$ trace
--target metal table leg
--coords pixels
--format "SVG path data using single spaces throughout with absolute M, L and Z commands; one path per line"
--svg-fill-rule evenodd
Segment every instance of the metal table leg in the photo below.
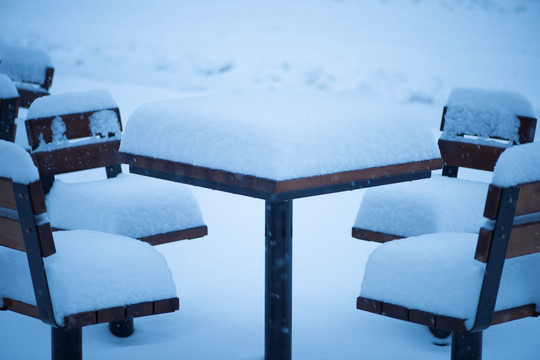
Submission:
M 283 201 L 266 201 L 265 222 L 265 242 L 266 246 L 265 251 L 265 360 L 291 360 L 292 310 L 292 199 Z

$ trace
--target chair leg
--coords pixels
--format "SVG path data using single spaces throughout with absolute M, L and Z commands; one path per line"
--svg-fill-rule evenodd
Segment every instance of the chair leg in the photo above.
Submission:
M 118 337 L 127 337 L 131 335 L 134 331 L 134 328 L 133 319 L 122 319 L 124 320 L 120 320 L 109 322 L 109 329 L 111 333 Z
M 470 333 L 470 332 L 463 333 L 459 333 L 453 332 L 452 335 L 451 356 L 451 360 L 481 360 L 482 356 L 482 331 Z
M 82 328 L 68 329 L 65 328 L 51 327 L 51 356 L 52 360 L 82 360 Z

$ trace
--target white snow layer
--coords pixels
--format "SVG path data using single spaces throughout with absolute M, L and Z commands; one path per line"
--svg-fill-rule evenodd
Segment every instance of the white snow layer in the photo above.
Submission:
M 91 111 L 108 109 L 117 107 L 116 103 L 109 91 L 105 90 L 93 90 L 84 92 L 73 92 L 56 95 L 51 95 L 39 98 L 32 102 L 27 115 L 27 119 L 33 119 L 52 116 Z
M 447 232 L 477 232 L 484 223 L 483 211 L 488 187 L 487 183 L 457 179 L 433 174 L 432 178 L 409 182 L 373 188 L 365 192 L 359 208 L 354 226 L 359 228 L 407 237 L 430 233 Z
M 38 171 L 30 157 L 30 155 L 20 145 L 2 140 L 0 140 L 0 177 L 9 178 L 18 183 L 24 184 L 28 184 L 39 179 Z
M 19 97 L 19 95 L 14 83 L 12 81 L 7 75 L 0 73 L 0 99 L 4 99 L 15 98 Z
M 361 291 L 361 296 L 428 312 L 466 319 L 466 326 L 470 329 L 473 324 L 485 267 L 485 264 L 475 260 L 474 256 L 478 235 L 471 233 L 441 233 L 426 235 L 388 242 L 374 250 L 370 256 L 366 265 Z M 506 259 L 496 304 L 496 311 L 527 304 L 540 302 L 540 285 L 535 275 L 540 271 L 540 252 L 532 255 Z
M 163 256 L 148 244 L 140 241 L 120 236 L 85 230 L 55 232 L 53 235 L 57 252 L 44 260 L 56 322 L 62 324 L 66 315 L 123 305 L 176 297 L 176 290 L 171 273 Z M 25 253 L 0 246 L 0 297 L 7 297 L 34 305 L 36 303 Z
M 444 131 L 446 134 L 453 135 L 465 134 L 486 137 L 499 137 L 518 143 L 519 139 L 518 131 L 520 125 L 518 116 L 536 117 L 532 105 L 525 96 L 517 92 L 502 90 L 488 90 L 472 88 L 456 88 L 451 93 L 446 104 L 447 108 Z
M 0 42 L 0 72 L 5 74 L 15 81 L 34 83 L 39 84 L 44 82 L 46 74 L 45 71 L 46 67 L 52 67 L 52 62 L 48 54 L 40 50 L 21 47 L 10 46 Z
M 496 164 L 492 182 L 496 185 L 502 187 L 507 187 L 516 185 L 520 183 L 524 183 L 540 181 L 540 142 L 534 142 L 532 143 L 515 146 L 504 151 L 499 158 Z
M 411 161 L 440 158 L 429 124 L 411 118 L 399 109 L 390 105 L 362 101 L 358 98 L 338 97 L 276 93 L 261 94 L 242 94 L 201 97 L 152 103 L 139 107 L 130 117 L 123 135 L 120 151 L 277 180 L 291 179 Z
M 116 178 L 80 183 L 66 183 L 56 179 L 52 188 L 45 198 L 50 220 L 53 227 L 64 229 L 87 229 L 104 231 L 110 233 L 138 238 L 205 225 L 198 203 L 191 190 L 186 185 L 130 174 L 120 174 Z

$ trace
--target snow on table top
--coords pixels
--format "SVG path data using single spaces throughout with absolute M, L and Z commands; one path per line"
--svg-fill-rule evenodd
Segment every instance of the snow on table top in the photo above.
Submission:
M 0 74 L 0 99 L 4 99 L 15 98 L 19 97 L 19 95 L 14 83 L 12 81 L 8 76 L 4 74 Z
M 57 252 L 44 260 L 56 323 L 62 324 L 65 316 L 76 313 L 174 297 L 176 296 L 176 290 L 171 273 L 163 256 L 148 244 L 134 239 L 88 230 L 53 232 Z M 3 274 L 0 278 L 0 298 L 7 297 L 34 305 L 36 304 L 28 264 L 25 253 L 0 246 L 0 270 Z
M 41 97 L 32 102 L 27 114 L 27 119 L 33 119 L 51 116 L 64 115 L 74 113 L 84 112 L 108 109 L 117 107 L 116 103 L 111 94 L 106 90 L 92 90 L 84 92 L 73 92 L 55 95 Z
M 466 134 L 488 137 L 495 136 L 510 140 L 519 143 L 518 131 L 520 124 L 517 116 L 536 117 L 532 105 L 525 96 L 517 92 L 502 90 L 493 90 L 470 88 L 456 88 L 451 93 L 447 101 L 447 111 L 445 117 L 445 123 L 444 132 L 451 135 Z
M 27 151 L 22 147 L 20 145 L 2 140 L 0 140 L 0 177 L 9 178 L 18 183 L 24 184 L 28 184 L 39 179 L 38 171 Z
M 477 232 L 484 223 L 483 211 L 489 183 L 464 180 L 437 175 L 433 175 L 432 178 L 372 188 L 366 191 L 361 201 L 354 226 L 359 228 L 388 233 L 406 237 L 439 232 Z
M 367 260 L 360 296 L 424 311 L 466 319 L 466 326 L 470 329 L 473 324 L 485 268 L 485 264 L 475 260 L 474 257 L 478 235 L 469 233 L 441 233 L 426 235 L 388 242 L 375 249 Z M 536 275 L 540 269 L 540 253 L 506 260 L 496 303 L 495 311 L 532 303 L 540 304 L 540 285 Z
M 496 164 L 492 180 L 493 184 L 503 187 L 513 186 L 522 183 L 540 181 L 540 142 L 535 142 L 527 144 L 512 147 L 504 151 L 499 158 Z
M 45 71 L 46 67 L 52 67 L 52 61 L 48 54 L 40 50 L 28 48 L 11 46 L 1 43 L 0 44 L 0 73 L 6 74 L 15 81 L 28 82 L 39 84 L 44 82 L 46 76 Z
M 65 183 L 57 179 L 50 191 L 45 198 L 50 222 L 53 227 L 65 229 L 92 229 L 137 238 L 196 227 L 205 225 L 198 203 L 190 188 L 182 184 L 129 174 L 120 174 L 116 177 L 110 179 L 79 183 Z
M 418 120 L 396 107 L 352 98 L 278 93 L 241 94 L 199 97 L 153 103 L 139 107 L 128 120 L 119 151 L 277 180 L 283 180 L 420 160 L 439 158 L 440 155 L 428 123 Z

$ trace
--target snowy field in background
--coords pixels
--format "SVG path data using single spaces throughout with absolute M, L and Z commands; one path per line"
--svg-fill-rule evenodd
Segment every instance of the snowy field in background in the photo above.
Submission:
M 0 11 L 0 40 L 9 44 L 36 47 L 48 51 L 56 68 L 51 93 L 108 88 L 120 107 L 124 123 L 138 106 L 150 102 L 197 95 L 270 90 L 309 93 L 347 94 L 401 104 L 419 118 L 430 121 L 436 135 L 443 106 L 452 88 L 460 85 L 514 90 L 525 94 L 540 114 L 540 2 L 533 0 L 401 0 L 352 0 L 242 1 L 238 0 L 158 1 L 46 1 L 7 0 Z M 86 359 L 232 359 L 260 360 L 263 356 L 264 207 L 260 200 L 195 188 L 210 233 L 206 238 L 159 246 L 174 274 L 182 309 L 176 313 L 135 320 L 136 332 L 128 339 L 117 339 L 109 333 L 106 324 L 84 328 L 83 348 Z M 293 358 L 298 360 L 351 359 L 449 359 L 449 347 L 436 347 L 426 328 L 354 310 L 359 289 L 365 261 L 376 245 L 351 239 L 350 232 L 363 190 L 298 200 L 294 202 Z M 49 327 L 36 320 L 8 312 L 0 314 L 0 359 L 49 359 Z M 489 328 L 484 335 L 484 359 L 537 359 L 540 352 L 538 319 L 526 319 Z M 65 182 L 104 177 L 104 171 L 64 175 Z M 489 174 L 464 173 L 472 178 L 490 181 Z

